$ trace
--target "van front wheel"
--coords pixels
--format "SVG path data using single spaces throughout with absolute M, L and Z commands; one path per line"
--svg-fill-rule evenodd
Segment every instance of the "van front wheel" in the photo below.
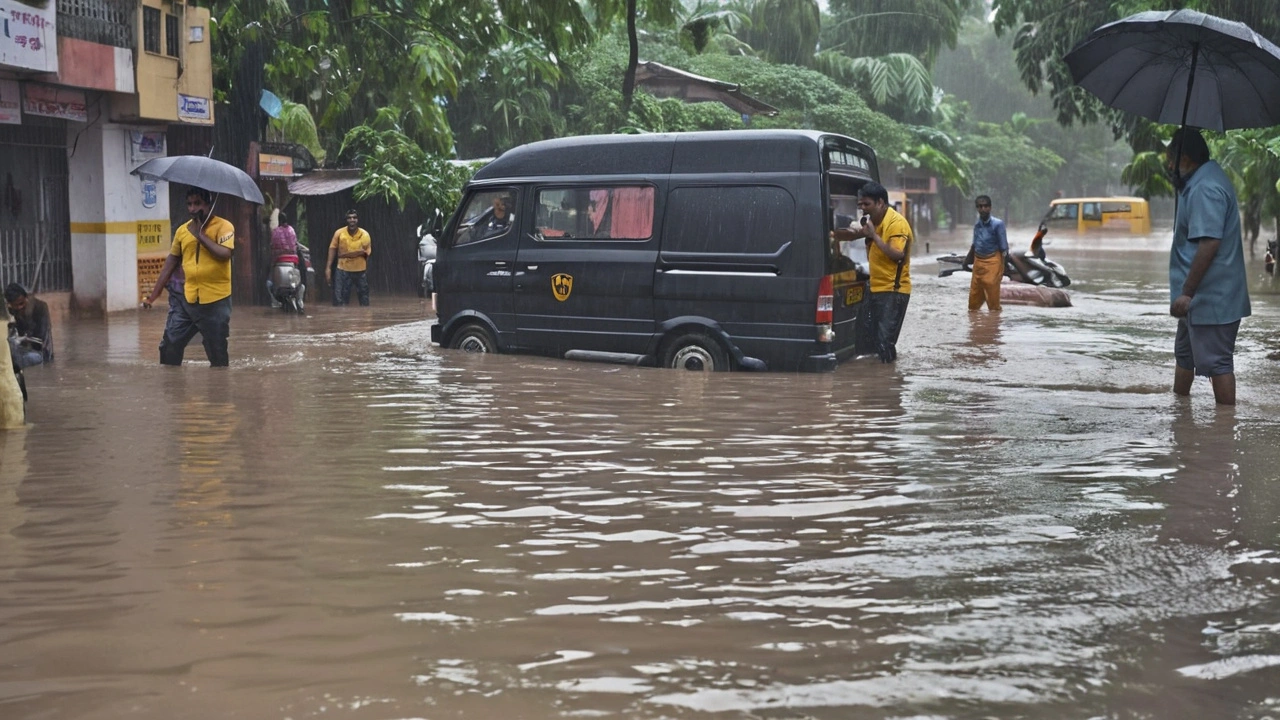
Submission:
M 727 353 L 715 340 L 701 332 L 689 332 L 676 337 L 667 344 L 663 357 L 663 367 L 696 371 L 722 372 L 729 370 L 729 359 Z
M 496 344 L 491 333 L 484 327 L 478 324 L 467 324 L 455 332 L 450 342 L 450 347 L 472 353 L 496 353 Z

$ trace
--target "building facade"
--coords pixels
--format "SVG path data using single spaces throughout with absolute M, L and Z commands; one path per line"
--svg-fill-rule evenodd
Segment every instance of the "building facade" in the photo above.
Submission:
M 168 186 L 129 174 L 142 162 L 167 155 L 166 133 L 174 125 L 212 125 L 214 119 L 208 10 L 177 0 L 0 0 L 0 152 L 0 282 L 20 282 L 35 292 L 69 292 L 74 308 L 97 313 L 136 308 L 163 261 L 171 234 Z

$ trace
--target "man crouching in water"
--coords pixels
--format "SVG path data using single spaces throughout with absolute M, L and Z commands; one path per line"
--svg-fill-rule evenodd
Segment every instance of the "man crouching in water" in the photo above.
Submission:
M 175 233 L 170 253 L 152 290 L 144 302 L 146 306 L 152 305 L 180 264 L 185 276 L 184 295 L 171 322 L 167 324 L 159 349 L 161 364 L 177 366 L 182 364 L 185 347 L 198 332 L 202 337 L 205 351 L 212 368 L 229 366 L 228 340 L 231 315 L 231 259 L 235 244 L 235 228 L 228 220 L 211 214 L 212 202 L 208 191 L 193 187 L 187 193 L 186 201 L 191 220 L 179 227 Z

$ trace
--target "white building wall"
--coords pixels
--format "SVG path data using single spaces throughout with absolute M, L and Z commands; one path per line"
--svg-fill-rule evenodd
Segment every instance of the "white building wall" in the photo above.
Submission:
M 72 123 L 69 127 L 68 147 L 73 148 L 69 160 L 69 192 L 72 239 L 73 298 L 77 308 L 107 312 L 135 309 L 148 288 L 139 288 L 138 277 L 139 222 L 162 223 L 163 238 L 170 238 L 168 186 L 165 182 L 156 183 L 155 194 L 144 195 L 144 181 L 129 172 L 149 158 L 163 156 L 163 142 L 157 152 L 139 152 L 138 132 L 159 132 L 159 128 L 141 128 L 103 123 L 85 125 Z

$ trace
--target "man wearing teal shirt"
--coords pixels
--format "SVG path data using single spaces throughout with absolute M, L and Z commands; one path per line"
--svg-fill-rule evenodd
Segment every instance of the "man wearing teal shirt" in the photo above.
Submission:
M 1251 315 L 1242 245 L 1241 226 L 1235 189 L 1220 166 L 1210 159 L 1209 148 L 1198 130 L 1186 127 L 1177 131 L 1165 153 L 1179 195 L 1170 260 L 1170 314 L 1179 319 L 1175 345 L 1175 394 L 1189 395 L 1195 375 L 1210 377 L 1217 404 L 1235 405 L 1234 347 L 1241 318 Z

